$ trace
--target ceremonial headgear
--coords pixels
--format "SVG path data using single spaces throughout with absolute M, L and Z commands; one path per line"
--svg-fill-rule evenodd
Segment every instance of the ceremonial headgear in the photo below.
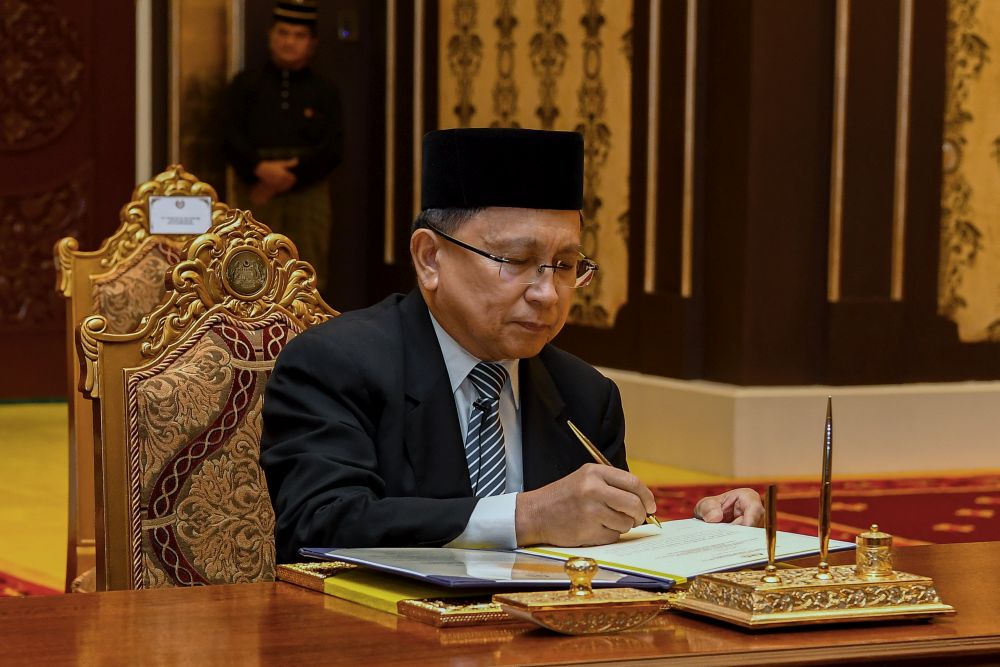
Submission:
M 570 132 L 508 128 L 464 128 L 433 131 L 423 137 L 421 209 L 501 207 L 565 210 L 578 210 L 582 208 L 583 188 L 583 137 L 578 133 Z
M 318 20 L 318 4 L 317 0 L 278 0 L 273 9 L 273 20 L 294 24 L 315 27 Z

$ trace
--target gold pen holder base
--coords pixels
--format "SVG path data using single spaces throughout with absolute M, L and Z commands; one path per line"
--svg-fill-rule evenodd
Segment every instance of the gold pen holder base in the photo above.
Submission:
M 422 599 L 402 600 L 397 603 L 397 612 L 402 616 L 438 627 L 451 627 L 495 625 L 515 623 L 519 620 L 505 613 L 498 604 L 487 599 L 453 599 Z
M 565 591 L 553 591 L 499 594 L 493 596 L 493 601 L 499 604 L 506 613 L 514 617 L 532 622 L 559 633 L 570 635 L 604 634 L 618 632 L 636 627 L 654 618 L 667 605 L 667 598 L 663 595 L 630 588 L 595 589 L 590 595 L 573 596 Z
M 673 608 L 718 619 L 748 628 L 760 628 L 842 622 L 927 618 L 935 615 L 956 613 L 954 608 L 942 602 L 930 578 L 897 571 L 883 578 L 858 577 L 854 565 L 829 567 L 830 579 L 823 580 L 816 578 L 816 568 L 786 569 L 778 572 L 780 583 L 764 583 L 759 569 L 699 576 L 693 581 L 685 594 L 674 597 L 671 602 Z

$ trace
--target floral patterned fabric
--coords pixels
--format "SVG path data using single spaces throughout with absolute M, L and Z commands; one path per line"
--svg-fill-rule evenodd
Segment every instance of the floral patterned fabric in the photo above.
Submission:
M 194 333 L 188 343 L 152 370 L 137 372 L 128 378 L 129 482 L 132 491 L 135 586 L 142 588 L 264 581 L 273 580 L 275 571 L 274 516 L 263 475 L 258 463 L 263 389 L 278 352 L 299 330 L 279 313 L 254 323 L 241 322 L 217 313 Z
M 108 320 L 108 333 L 129 333 L 137 329 L 143 316 L 149 314 L 160 302 L 165 292 L 165 274 L 168 269 L 181 260 L 180 253 L 170 245 L 162 243 L 149 243 L 144 251 L 140 250 L 135 255 L 111 272 L 94 278 L 92 288 L 93 314 L 102 315 Z

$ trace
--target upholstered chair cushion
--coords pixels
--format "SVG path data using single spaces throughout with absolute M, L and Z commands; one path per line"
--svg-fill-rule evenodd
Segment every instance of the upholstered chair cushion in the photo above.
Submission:
M 266 380 L 281 349 L 299 330 L 283 313 L 274 313 L 260 321 L 237 321 L 221 312 L 209 317 L 187 341 L 154 368 L 126 373 L 126 394 L 129 500 L 135 520 L 130 533 L 138 555 L 132 567 L 143 587 L 155 587 L 267 581 L 275 578 L 274 517 L 263 475 L 258 464 L 262 399 Z
M 142 317 L 149 313 L 159 304 L 165 293 L 165 272 L 181 260 L 181 252 L 166 242 L 150 242 L 131 257 L 106 274 L 95 276 L 92 280 L 93 314 L 102 315 L 108 320 L 107 331 L 111 333 L 128 333 L 136 330 Z

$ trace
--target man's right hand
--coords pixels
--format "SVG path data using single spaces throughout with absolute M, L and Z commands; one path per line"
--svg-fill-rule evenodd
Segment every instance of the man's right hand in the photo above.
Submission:
M 298 164 L 298 158 L 283 160 L 266 160 L 259 162 L 255 170 L 255 174 L 261 183 L 265 184 L 270 190 L 278 193 L 288 191 L 295 185 L 296 177 L 290 170 Z
M 647 513 L 655 513 L 656 507 L 652 492 L 632 473 L 610 466 L 588 463 L 566 477 L 539 489 L 517 494 L 515 526 L 518 545 L 547 544 L 562 546 L 581 546 L 605 544 L 617 541 L 620 535 L 645 521 Z
M 277 193 L 264 183 L 262 182 L 256 182 L 251 188 L 249 196 L 250 203 L 255 206 L 262 206 L 268 203 Z

